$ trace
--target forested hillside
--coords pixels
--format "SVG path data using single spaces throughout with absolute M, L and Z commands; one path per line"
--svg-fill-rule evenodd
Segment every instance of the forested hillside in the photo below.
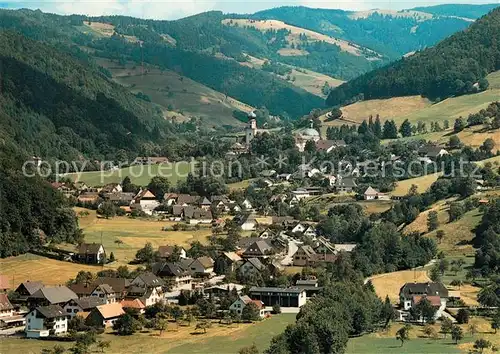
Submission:
M 464 29 L 470 25 L 470 21 L 452 16 L 444 16 L 436 17 L 431 13 L 418 13 L 405 10 L 399 12 L 393 11 L 377 10 L 359 13 L 350 11 L 323 9 L 313 9 L 305 7 L 282 7 L 258 12 L 250 18 L 255 19 L 277 19 L 298 26 L 350 41 L 374 50 L 392 59 L 397 59 L 407 53 L 428 47 L 456 32 Z M 483 15 L 492 9 L 492 6 L 473 6 L 451 5 L 449 10 L 468 15 L 463 17 L 475 18 Z M 425 7 L 420 10 L 425 12 Z
M 153 144 L 168 134 L 171 127 L 164 121 L 155 107 L 136 98 L 119 85 L 113 83 L 101 73 L 65 54 L 48 45 L 27 39 L 21 35 L 4 31 L 0 33 L 0 85 L 2 89 L 0 111 L 0 136 L 16 145 L 21 150 L 27 154 L 61 159 L 76 160 L 82 155 L 100 159 L 115 156 L 120 150 L 124 159 L 135 157 L 141 151 L 144 144 Z
M 455 16 L 459 17 L 472 19 L 476 19 L 483 16 L 490 11 L 499 6 L 499 3 L 493 4 L 476 5 L 462 4 L 444 4 L 432 6 L 422 7 L 417 7 L 412 10 L 428 13 L 439 16 Z
M 0 258 L 21 254 L 48 241 L 54 240 L 60 242 L 74 242 L 81 241 L 82 235 L 78 228 L 76 216 L 72 209 L 66 207 L 66 198 L 52 188 L 48 182 L 38 177 L 25 177 L 21 171 L 21 167 L 27 156 L 22 154 L 16 147 L 4 141 L 0 146 Z
M 385 98 L 398 96 L 421 95 L 434 100 L 438 100 L 453 96 L 476 92 L 488 88 L 488 83 L 485 78 L 487 74 L 500 69 L 500 9 L 499 7 L 473 24 L 465 31 L 458 33 L 434 46 L 382 68 L 361 76 L 332 90 L 327 100 L 328 105 L 338 105 L 357 98 L 371 99 L 376 98 Z

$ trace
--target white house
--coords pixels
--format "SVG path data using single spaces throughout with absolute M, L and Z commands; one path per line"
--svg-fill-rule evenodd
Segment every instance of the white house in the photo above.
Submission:
M 307 225 L 304 225 L 300 223 L 298 223 L 292 228 L 291 232 L 294 233 L 303 233 L 306 229 Z
M 90 296 L 92 297 L 96 297 L 104 300 L 106 304 L 114 303 L 117 301 L 116 298 L 116 293 L 110 285 L 106 284 L 100 284 L 95 287 L 95 289 L 91 292 Z
M 246 199 L 241 203 L 241 207 L 246 210 L 251 210 L 253 209 L 252 205 L 248 199 Z
M 154 209 L 160 205 L 160 203 L 156 198 L 156 197 L 152 192 L 147 189 L 144 189 L 139 192 L 134 199 L 135 204 L 138 204 L 143 212 L 149 215 L 153 214 Z
M 90 312 L 94 308 L 98 306 L 106 304 L 106 300 L 102 298 L 98 297 L 85 297 L 77 299 L 73 299 L 67 302 L 63 307 L 67 315 L 72 319 L 77 313 L 82 312 Z
M 26 317 L 26 322 L 25 333 L 28 338 L 34 338 L 47 337 L 50 335 L 58 335 L 66 333 L 68 329 L 68 318 L 67 314 L 61 306 L 57 305 L 51 305 L 38 307 L 30 311 Z
M 243 231 L 253 231 L 255 230 L 257 225 L 256 218 L 254 214 L 243 215 L 240 222 L 240 226 Z
M 402 320 L 408 317 L 407 311 L 424 299 L 427 299 L 436 309 L 435 320 L 441 317 L 446 308 L 447 300 L 449 296 L 448 290 L 446 288 L 441 282 L 428 282 L 426 283 L 406 283 L 400 290 L 399 297 L 400 295 L 400 308 L 401 306 L 400 319 Z
M 309 225 L 303 232 L 304 235 L 308 237 L 315 238 L 316 236 L 316 230 L 314 226 Z
M 260 318 L 264 318 L 265 314 L 265 310 L 264 305 L 261 300 L 252 300 L 249 296 L 245 295 L 241 296 L 235 301 L 230 305 L 229 310 L 240 315 L 242 314 L 243 310 L 247 305 L 251 303 L 255 303 L 259 309 L 259 316 Z

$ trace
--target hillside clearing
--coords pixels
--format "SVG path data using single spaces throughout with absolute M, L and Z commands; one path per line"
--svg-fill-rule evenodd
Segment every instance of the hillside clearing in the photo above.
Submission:
M 375 14 L 378 14 L 384 16 L 410 18 L 416 18 L 420 20 L 425 20 L 430 19 L 434 17 L 432 14 L 424 12 L 411 10 L 399 11 L 394 10 L 378 9 L 373 9 L 375 10 L 357 11 L 348 16 L 354 20 L 360 19 L 364 19 L 369 17 Z
M 307 69 L 300 68 L 287 64 L 279 63 L 282 65 L 291 68 L 290 78 L 294 78 L 294 80 L 287 80 L 287 76 L 276 75 L 294 85 L 322 98 L 326 98 L 322 91 L 322 89 L 326 81 L 331 88 L 341 85 L 344 81 L 330 77 L 330 76 Z M 261 69 L 266 60 L 247 55 L 248 61 L 239 63 L 241 65 L 257 69 Z
M 361 56 L 362 53 L 359 47 L 355 46 L 344 40 L 337 39 L 314 31 L 290 25 L 282 21 L 274 20 L 261 20 L 239 19 L 225 19 L 221 22 L 226 25 L 237 25 L 240 27 L 253 27 L 261 31 L 266 31 L 270 29 L 278 30 L 283 28 L 291 32 L 287 37 L 287 39 L 289 44 L 296 44 L 300 43 L 299 36 L 304 33 L 307 36 L 308 40 L 313 42 L 318 41 L 322 41 L 339 46 L 342 50 L 354 55 Z
M 443 173 L 436 173 L 409 179 L 400 181 L 397 182 L 394 191 L 390 193 L 394 196 L 405 196 L 408 192 L 411 186 L 414 184 L 418 187 L 417 190 L 420 194 L 421 193 L 425 192 Z
M 152 177 L 159 175 L 168 178 L 171 183 L 176 185 L 177 181 L 186 179 L 190 172 L 194 172 L 196 164 L 190 164 L 187 162 L 178 162 L 178 163 L 159 165 L 137 165 L 116 170 L 96 171 L 64 174 L 63 176 L 77 182 L 84 182 L 90 186 L 101 186 L 110 183 L 120 183 L 126 176 L 130 177 L 132 183 L 142 186 L 147 186 Z
M 45 284 L 50 285 L 64 285 L 70 278 L 75 278 L 80 270 L 95 272 L 101 271 L 104 267 L 98 266 L 86 265 L 56 260 L 28 253 L 19 256 L 0 259 L 0 268 L 2 274 L 8 276 L 10 284 L 14 289 L 21 283 L 27 280 L 34 281 L 41 281 Z
M 381 99 L 362 101 L 346 106 L 342 107 L 343 117 L 354 122 L 359 123 L 368 119 L 371 114 L 375 118 L 378 114 L 381 120 L 393 119 L 397 117 L 404 116 L 416 111 L 418 111 L 430 106 L 432 103 L 427 99 L 417 96 L 409 96 L 407 97 L 396 97 L 388 99 Z M 325 125 L 333 125 L 335 121 L 331 121 L 329 122 L 324 122 Z M 327 119 L 324 115 L 322 120 Z
M 134 64 L 120 65 L 110 60 L 104 59 L 98 59 L 98 64 L 108 69 L 112 74 L 115 81 L 128 88 L 134 93 L 141 92 L 149 96 L 153 103 L 160 105 L 169 117 L 175 116 L 180 121 L 194 117 L 201 118 L 205 126 L 224 125 L 242 126 L 242 123 L 233 117 L 233 110 L 248 112 L 255 110 L 254 108 L 231 97 L 225 95 L 175 72 L 167 70 L 161 70 L 153 66 L 146 66 L 144 75 L 140 66 Z
M 162 231 L 162 227 L 172 227 L 176 222 L 161 220 L 147 219 L 124 217 L 116 217 L 109 219 L 101 218 L 97 217 L 96 212 L 88 210 L 89 215 L 85 216 L 79 216 L 79 222 L 84 232 L 86 242 L 93 242 L 100 243 L 102 237 L 102 242 L 108 253 L 113 252 L 119 264 L 126 264 L 134 259 L 136 252 L 148 242 L 152 243 L 155 248 L 161 245 L 173 245 L 175 244 L 186 247 L 193 241 L 207 242 L 207 238 L 211 233 L 211 227 L 202 227 L 198 230 L 186 231 Z M 81 210 L 77 208 L 77 212 Z

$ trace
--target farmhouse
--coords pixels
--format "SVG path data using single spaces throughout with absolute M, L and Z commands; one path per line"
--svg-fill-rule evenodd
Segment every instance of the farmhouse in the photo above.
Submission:
M 80 262 L 90 264 L 103 264 L 106 259 L 106 253 L 104 248 L 102 244 L 90 243 L 83 243 L 78 247 L 77 260 Z
M 449 155 L 449 152 L 445 149 L 439 146 L 430 144 L 426 144 L 428 145 L 424 145 L 418 149 L 418 154 L 421 156 L 426 157 L 431 159 L 435 159 L 446 155 Z
M 238 268 L 238 272 L 242 275 L 246 277 L 250 276 L 251 275 L 260 273 L 261 271 L 265 269 L 265 267 L 258 258 L 250 258 Z
M 258 239 L 260 240 L 256 241 L 246 248 L 242 255 L 243 258 L 266 258 L 270 256 L 270 255 L 274 253 L 274 248 L 270 245 L 269 245 L 267 241 L 263 239 Z
M 240 284 L 232 283 L 228 283 L 226 284 L 222 284 L 216 285 L 206 288 L 203 289 L 203 293 L 207 296 L 212 296 L 217 297 L 226 296 L 232 292 L 235 292 L 240 295 L 245 286 Z
M 346 145 L 345 141 L 343 140 L 320 140 L 315 143 L 317 151 L 321 151 L 327 153 L 329 153 L 339 147 L 345 147 Z
M 435 316 L 436 319 L 442 316 L 442 314 L 446 308 L 446 305 L 449 294 L 445 286 L 439 282 L 428 282 L 426 283 L 407 283 L 401 288 L 399 293 L 401 310 L 403 311 L 400 315 L 401 319 L 407 318 L 408 314 L 404 312 L 409 310 L 425 298 L 430 301 L 431 304 L 437 308 Z
M 15 292 L 18 296 L 18 301 L 25 301 L 31 296 L 44 286 L 42 282 L 38 281 L 31 281 L 27 281 L 22 283 L 16 288 Z
M 132 300 L 122 300 L 121 303 L 123 309 L 132 309 L 136 310 L 141 314 L 142 314 L 146 311 L 145 310 L 146 305 L 139 299 L 136 299 Z
M 301 245 L 293 256 L 293 265 L 296 266 L 312 266 L 317 263 L 318 258 L 316 253 L 312 247 L 308 245 Z
M 388 194 L 379 192 L 379 191 L 369 186 L 365 191 L 363 195 L 365 201 L 366 200 L 377 200 L 375 199 L 382 200 L 390 200 L 390 196 Z
M 132 163 L 132 165 L 152 165 L 165 164 L 169 163 L 169 159 L 166 157 L 148 157 L 145 156 L 141 157 L 137 157 Z
M 214 270 L 214 262 L 212 258 L 205 256 L 197 258 L 190 263 L 189 268 L 192 274 L 196 276 L 206 276 L 212 274 Z
M 97 284 L 91 293 L 90 296 L 92 297 L 96 297 L 104 300 L 107 304 L 116 302 L 117 300 L 117 296 L 119 295 L 110 285 L 106 284 Z
M 175 285 L 175 287 L 179 287 L 191 284 L 192 280 L 191 274 L 183 269 L 177 264 L 169 262 L 162 262 L 153 264 L 152 268 L 152 272 L 157 276 L 172 281 Z
M 336 191 L 340 193 L 352 193 L 354 189 L 355 187 L 356 189 L 357 185 L 353 177 L 343 177 L 339 175 L 336 182 L 335 187 Z
M 259 308 L 259 316 L 260 318 L 264 318 L 265 314 L 264 306 L 262 301 L 258 300 L 252 300 L 249 296 L 245 295 L 244 295 L 242 296 L 241 296 L 235 301 L 230 305 L 229 310 L 240 315 L 242 314 L 243 310 L 248 304 L 253 303 Z
M 79 298 L 76 294 L 66 286 L 53 286 L 49 287 L 43 287 L 38 290 L 30 296 L 28 297 L 28 301 L 31 307 L 43 306 L 54 305 L 63 305 L 70 300 Z
M 211 210 L 206 210 L 201 208 L 190 206 L 186 206 L 183 210 L 183 214 L 184 220 L 190 224 L 194 225 L 199 224 L 208 224 L 212 223 L 213 218 Z
M 67 315 L 72 319 L 77 313 L 82 312 L 90 312 L 94 308 L 98 306 L 106 304 L 106 300 L 102 298 L 96 297 L 85 297 L 78 299 L 73 299 L 64 304 L 63 308 Z
M 40 306 L 30 311 L 26 317 L 26 322 L 25 333 L 28 338 L 34 338 L 47 337 L 50 335 L 58 335 L 66 333 L 68 329 L 68 317 L 66 312 L 58 305 L 51 305 L 47 306 Z
M 117 302 L 115 303 L 98 306 L 91 310 L 90 314 L 86 317 L 86 323 L 91 326 L 102 327 L 106 328 L 111 327 L 116 321 L 119 317 L 125 314 L 121 304 Z
M 273 306 L 274 304 L 278 304 L 282 307 L 300 307 L 304 305 L 307 300 L 306 295 L 306 291 L 301 289 L 295 288 L 287 288 L 265 287 L 252 287 L 249 291 L 249 296 L 253 299 L 261 300 L 266 306 Z
M 152 192 L 147 189 L 143 189 L 135 196 L 134 201 L 135 205 L 138 205 L 143 212 L 149 215 L 153 214 L 154 209 L 160 205 L 160 203 L 156 198 L 156 197 Z
M 2 293 L 1 295 L 0 293 L 0 320 L 7 317 L 12 317 L 14 313 L 14 308 L 10 302 L 7 295 Z
M 239 255 L 234 252 L 222 252 L 215 260 L 214 267 L 214 271 L 218 274 L 225 274 L 229 272 L 233 272 L 242 261 L 242 259 Z

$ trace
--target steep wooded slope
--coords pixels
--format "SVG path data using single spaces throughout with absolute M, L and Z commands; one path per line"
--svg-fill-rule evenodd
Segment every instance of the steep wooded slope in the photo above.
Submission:
M 451 96 L 471 93 L 486 88 L 488 84 L 485 78 L 487 74 L 500 69 L 500 7 L 480 19 L 464 31 L 454 35 L 435 46 L 359 77 L 342 85 L 331 91 L 327 101 L 328 105 L 336 105 L 362 98 L 367 99 L 414 95 L 422 95 L 433 100 L 446 98 Z

